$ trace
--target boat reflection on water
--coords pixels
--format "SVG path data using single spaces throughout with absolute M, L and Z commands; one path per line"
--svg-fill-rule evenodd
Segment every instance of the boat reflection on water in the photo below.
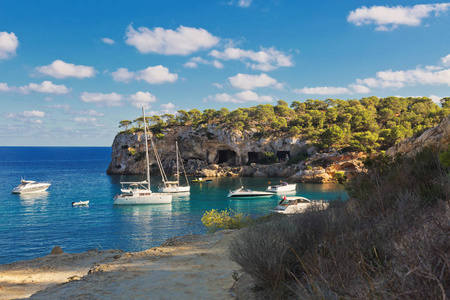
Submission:
M 157 204 L 154 204 L 150 205 L 142 205 L 118 206 L 114 206 L 115 211 L 123 213 L 123 214 L 136 216 L 145 215 L 143 216 L 155 215 L 162 216 L 171 214 L 172 210 L 172 205 Z
M 20 200 L 20 203 L 24 206 L 29 206 L 35 204 L 39 202 L 39 204 L 46 204 L 48 200 L 49 192 L 45 191 L 38 193 L 20 194 L 18 195 Z

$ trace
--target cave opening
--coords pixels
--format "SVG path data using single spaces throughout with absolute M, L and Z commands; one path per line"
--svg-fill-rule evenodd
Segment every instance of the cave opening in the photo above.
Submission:
M 218 158 L 219 156 L 218 162 L 219 164 L 223 163 L 227 163 L 231 165 L 234 165 L 236 160 L 236 152 L 233 151 L 229 149 L 225 150 L 218 150 Z
M 277 157 L 280 162 L 284 162 L 290 159 L 290 151 L 277 151 Z
M 248 152 L 248 162 L 251 163 L 257 163 L 259 160 L 259 156 L 258 152 Z

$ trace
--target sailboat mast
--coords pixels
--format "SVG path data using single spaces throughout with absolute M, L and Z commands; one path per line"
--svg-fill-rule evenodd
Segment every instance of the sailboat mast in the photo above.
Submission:
M 145 108 L 143 107 L 142 109 L 143 113 L 144 129 L 145 143 L 146 161 L 147 178 L 148 186 L 148 190 L 150 190 L 150 175 L 149 162 L 148 145 L 147 130 L 146 123 Z
M 176 140 L 176 157 L 177 169 L 176 176 L 178 184 L 179 186 L 179 155 L 178 144 Z

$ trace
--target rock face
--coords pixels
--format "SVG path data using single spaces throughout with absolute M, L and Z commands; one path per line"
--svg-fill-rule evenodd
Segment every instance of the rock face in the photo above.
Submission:
M 439 150 L 446 150 L 450 142 L 450 115 L 449 115 L 443 119 L 439 125 L 433 128 L 427 130 L 418 137 L 417 138 L 413 137 L 403 140 L 387 150 L 385 154 L 392 156 L 398 153 L 404 153 L 408 155 L 413 155 L 420 151 L 424 148 L 429 147 L 435 148 Z
M 164 169 L 169 173 L 173 173 L 176 167 L 175 143 L 177 139 L 185 168 L 188 174 L 199 176 L 255 176 L 263 177 L 272 176 L 283 177 L 293 175 L 296 171 L 292 168 L 287 168 L 283 165 L 277 164 L 266 166 L 261 166 L 254 170 L 245 165 L 260 159 L 264 152 L 271 152 L 276 154 L 280 160 L 284 160 L 288 157 L 294 157 L 302 152 L 307 152 L 310 147 L 306 141 L 287 137 L 277 138 L 258 139 L 254 138 L 255 131 L 240 132 L 220 129 L 215 125 L 196 129 L 189 127 L 177 127 L 165 131 L 162 139 L 153 138 L 162 160 Z M 107 174 L 145 174 L 145 145 L 143 141 L 143 132 L 137 132 L 132 134 L 118 134 L 113 142 L 111 162 L 107 170 Z M 150 164 L 155 167 L 156 160 L 150 148 Z M 156 168 L 152 173 L 157 172 Z

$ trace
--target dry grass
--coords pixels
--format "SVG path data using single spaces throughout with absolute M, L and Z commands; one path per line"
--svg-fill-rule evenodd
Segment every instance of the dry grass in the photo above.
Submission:
M 440 164 L 436 153 L 425 151 L 414 158 L 397 158 L 395 162 L 389 162 L 383 157 L 376 161 L 369 162 L 369 171 L 355 177 L 347 187 L 351 198 L 348 202 L 333 202 L 326 211 L 309 211 L 305 213 L 249 228 L 243 231 L 241 236 L 233 242 L 230 248 L 230 257 L 257 281 L 259 288 L 265 290 L 268 298 L 337 299 L 450 299 L 450 217 L 450 178 Z

